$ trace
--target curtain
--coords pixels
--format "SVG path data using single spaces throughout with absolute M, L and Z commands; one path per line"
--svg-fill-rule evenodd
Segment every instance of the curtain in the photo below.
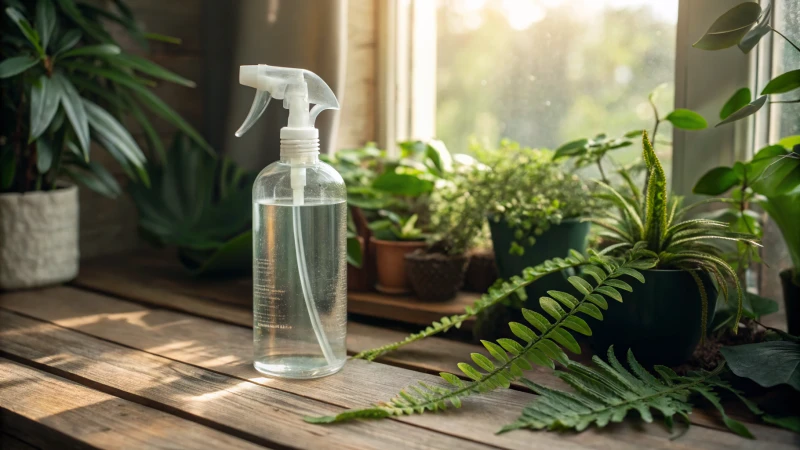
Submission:
M 204 132 L 212 145 L 249 170 L 259 170 L 279 158 L 280 128 L 287 125 L 288 111 L 282 108 L 282 101 L 273 100 L 259 121 L 241 139 L 233 136 L 247 115 L 255 93 L 252 88 L 238 85 L 239 65 L 260 64 L 307 69 L 317 74 L 328 83 L 341 104 L 344 99 L 345 67 L 347 36 L 347 0 L 242 0 L 232 1 L 206 0 L 205 6 L 206 42 L 206 55 Z M 339 112 L 329 110 L 322 113 L 316 122 L 320 132 L 321 152 L 331 152 L 335 147 Z

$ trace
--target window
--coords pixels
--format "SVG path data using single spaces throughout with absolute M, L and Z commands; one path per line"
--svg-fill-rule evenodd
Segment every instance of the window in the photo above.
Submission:
M 637 128 L 653 129 L 654 117 L 647 95 L 661 84 L 656 101 L 662 115 L 672 109 L 674 100 L 676 26 L 679 0 L 438 0 L 437 46 L 436 135 L 455 151 L 465 151 L 471 138 L 491 146 L 504 136 L 530 146 L 553 148 L 569 140 L 601 133 L 617 136 Z M 613 154 L 619 161 L 630 162 L 641 152 L 631 147 Z M 665 144 L 656 146 L 665 165 L 671 164 L 671 146 Z M 658 131 L 662 141 L 671 141 L 671 130 L 663 124 Z

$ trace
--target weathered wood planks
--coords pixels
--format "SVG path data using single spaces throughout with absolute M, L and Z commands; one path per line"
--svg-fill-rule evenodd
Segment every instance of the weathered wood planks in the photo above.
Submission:
M 45 448 L 139 448 L 144 446 L 163 448 L 198 448 L 255 449 L 261 447 L 190 421 L 107 394 L 0 357 L 0 421 L 5 431 L 16 434 L 1 448 L 11 448 L 12 444 L 24 449 L 23 444 Z
M 384 400 L 415 379 L 430 381 L 431 377 L 419 373 L 374 363 L 355 361 L 348 363 L 344 372 L 336 376 L 299 384 L 283 380 L 251 378 L 255 373 L 250 366 L 250 330 L 169 311 L 151 310 L 143 306 L 67 288 L 58 288 L 45 291 L 12 294 L 3 298 L 1 306 L 73 329 L 199 367 L 207 367 L 217 372 L 301 395 L 335 405 L 349 407 L 366 405 L 369 401 Z M 463 410 L 441 415 L 430 414 L 404 420 L 432 430 L 455 434 L 476 441 L 517 448 L 530 448 L 532 441 L 555 448 L 567 448 L 577 445 L 603 448 L 622 447 L 674 448 L 676 444 L 669 441 L 660 426 L 644 426 L 646 432 L 631 432 L 635 425 L 626 424 L 604 431 L 562 436 L 550 433 L 529 433 L 524 431 L 493 437 L 492 432 L 517 414 L 521 405 L 533 398 L 529 394 L 510 391 L 505 391 L 470 400 Z M 791 435 L 765 427 L 756 427 L 755 432 L 761 435 L 771 435 L 774 442 L 748 442 L 730 434 L 694 427 L 679 441 L 681 446 L 705 448 L 769 445 L 783 446 L 793 443 Z

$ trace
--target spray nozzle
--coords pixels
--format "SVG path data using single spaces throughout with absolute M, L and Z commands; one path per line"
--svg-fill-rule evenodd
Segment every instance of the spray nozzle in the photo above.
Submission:
M 328 85 L 317 75 L 307 70 L 301 69 L 278 67 L 260 64 L 240 66 L 240 84 L 255 88 L 257 92 L 249 113 L 241 127 L 235 133 L 238 138 L 249 130 L 255 122 L 264 112 L 271 98 L 283 100 L 283 107 L 290 110 L 288 128 L 313 128 L 316 118 L 321 111 L 328 109 L 339 109 L 339 104 L 334 94 Z M 311 104 L 315 105 L 309 110 Z

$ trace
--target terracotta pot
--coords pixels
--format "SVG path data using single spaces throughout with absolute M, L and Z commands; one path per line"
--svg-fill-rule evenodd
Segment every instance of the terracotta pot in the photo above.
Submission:
M 485 293 L 488 289 L 498 278 L 498 274 L 494 252 L 490 250 L 473 251 L 468 255 L 469 259 L 464 280 L 464 289 L 472 292 Z
M 79 210 L 78 189 L 74 185 L 50 191 L 40 191 L 24 193 L 8 193 L 0 194 L 0 289 L 14 289 L 38 287 L 69 281 L 77 276 L 79 265 Z
M 417 250 L 405 256 L 405 265 L 409 280 L 415 294 L 421 300 L 431 302 L 445 301 L 454 297 L 463 284 L 468 262 L 467 255 L 447 255 L 440 253 L 427 253 L 422 250 Z
M 377 270 L 377 281 L 375 288 L 379 291 L 388 294 L 406 294 L 410 292 L 410 287 L 405 266 L 405 255 L 419 249 L 423 249 L 428 245 L 423 241 L 388 241 L 376 239 L 373 236 L 370 240 L 370 246 L 374 248 L 375 259 Z
M 348 291 L 357 292 L 365 292 L 370 290 L 371 288 L 369 273 L 369 261 L 370 261 L 368 249 L 363 238 L 359 236 L 358 238 L 362 253 L 362 266 L 358 268 L 348 264 L 347 269 L 347 287 Z

